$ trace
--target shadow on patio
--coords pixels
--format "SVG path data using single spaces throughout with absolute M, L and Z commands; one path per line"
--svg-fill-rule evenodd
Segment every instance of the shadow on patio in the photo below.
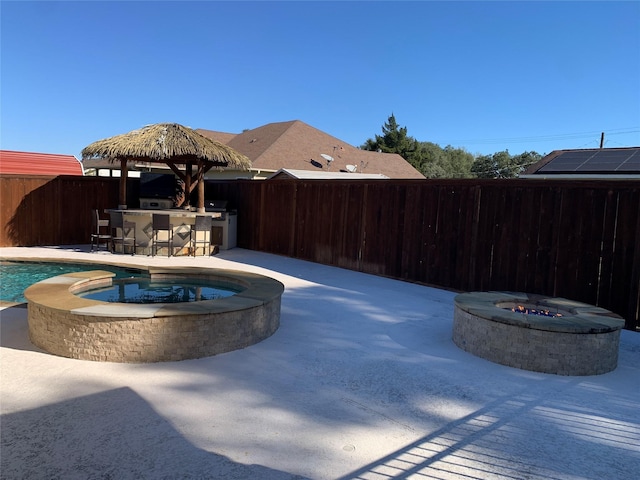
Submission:
M 2 415 L 2 478 L 25 478 L 34 479 L 77 478 L 123 479 L 134 478 L 196 478 L 281 479 L 304 478 L 260 465 L 245 465 L 232 461 L 223 455 L 201 449 L 187 441 L 169 422 L 164 419 L 142 398 L 129 388 L 123 387 L 77 398 L 25 411 Z

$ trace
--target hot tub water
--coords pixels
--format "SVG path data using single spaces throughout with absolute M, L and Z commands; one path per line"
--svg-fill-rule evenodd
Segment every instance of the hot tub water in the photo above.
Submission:
M 148 278 L 127 278 L 114 280 L 112 285 L 84 291 L 77 293 L 80 297 L 113 303 L 134 303 L 138 304 L 161 303 L 176 303 L 212 300 L 229 297 L 238 293 L 244 289 L 225 285 L 213 285 L 209 282 L 188 278 L 177 280 L 152 280 Z

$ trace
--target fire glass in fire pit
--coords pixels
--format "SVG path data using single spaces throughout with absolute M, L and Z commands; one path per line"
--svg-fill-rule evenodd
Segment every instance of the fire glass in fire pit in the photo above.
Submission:
M 525 315 L 536 315 L 548 317 L 562 317 L 563 313 L 557 311 L 553 312 L 548 309 L 542 308 L 536 305 L 516 305 L 514 306 L 502 306 L 501 308 Z

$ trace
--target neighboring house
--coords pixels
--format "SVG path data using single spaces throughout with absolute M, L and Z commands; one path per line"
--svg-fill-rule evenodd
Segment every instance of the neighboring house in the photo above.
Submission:
M 4 150 L 0 150 L 0 174 L 35 175 L 57 176 L 58 175 L 76 175 L 80 176 L 84 175 L 82 163 L 72 155 L 53 154 Z
M 387 176 L 380 174 L 350 173 L 344 172 L 317 171 L 307 170 L 281 169 L 269 177 L 268 180 L 284 180 L 295 179 L 310 180 L 321 179 L 325 180 L 332 179 L 344 179 L 348 180 L 359 179 L 372 179 L 379 180 L 390 179 Z
M 306 170 L 314 172 L 353 173 L 383 175 L 389 178 L 400 179 L 425 179 L 423 175 L 398 154 L 382 153 L 362 150 L 346 143 L 299 120 L 271 123 L 230 137 L 231 134 L 201 129 L 195 129 L 203 135 L 226 144 L 242 154 L 246 155 L 252 162 L 251 172 L 236 172 L 228 171 L 222 172 L 228 177 L 268 178 L 281 169 L 296 170 Z
M 85 175 L 90 176 L 115 177 L 120 177 L 120 162 L 116 162 L 105 159 L 91 159 L 82 161 Z M 130 178 L 139 178 L 142 171 L 143 172 L 172 173 L 168 166 L 161 164 L 157 164 L 137 162 L 128 162 L 128 171 L 127 176 Z
M 527 168 L 520 178 L 539 179 L 640 179 L 640 147 L 627 147 L 623 148 L 581 149 L 553 151 L 538 162 Z

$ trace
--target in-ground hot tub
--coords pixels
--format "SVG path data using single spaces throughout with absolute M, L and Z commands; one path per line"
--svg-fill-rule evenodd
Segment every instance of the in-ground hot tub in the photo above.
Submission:
M 471 292 L 455 296 L 453 340 L 458 347 L 479 357 L 504 365 L 533 371 L 563 375 L 595 375 L 610 372 L 617 367 L 620 331 L 624 326 L 624 319 L 606 309 L 570 300 L 523 293 L 507 292 Z
M 210 300 L 173 303 L 115 303 L 80 297 L 78 293 L 111 285 L 114 273 L 98 270 L 65 274 L 39 282 L 26 289 L 24 295 L 28 302 L 29 335 L 34 344 L 50 353 L 66 357 L 86 360 L 120 362 L 148 362 L 171 361 L 206 357 L 250 346 L 271 336 L 279 326 L 281 296 L 284 290 L 283 284 L 269 277 L 241 271 L 180 267 L 174 268 L 149 268 L 150 279 L 163 280 L 196 279 L 200 282 L 230 286 L 239 292 L 231 296 Z

